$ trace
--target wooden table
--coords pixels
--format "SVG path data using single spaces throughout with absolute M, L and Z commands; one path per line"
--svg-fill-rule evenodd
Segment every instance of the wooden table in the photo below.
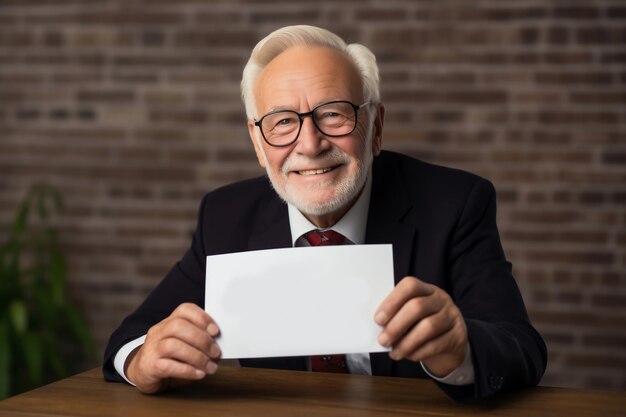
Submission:
M 143 395 L 134 388 L 125 384 L 104 382 L 100 368 L 91 370 L 0 402 L 0 416 L 40 417 L 47 416 L 122 416 L 126 417 L 191 416 L 243 416 L 258 415 L 275 417 L 286 416 L 405 416 L 409 415 L 432 416 L 548 416 L 570 417 L 577 416 L 626 416 L 626 396 L 624 392 L 583 390 L 541 387 L 499 396 L 473 405 L 461 405 L 450 399 L 430 381 L 426 380 L 314 373 L 222 367 L 219 373 L 197 384 L 175 391 L 155 396 Z

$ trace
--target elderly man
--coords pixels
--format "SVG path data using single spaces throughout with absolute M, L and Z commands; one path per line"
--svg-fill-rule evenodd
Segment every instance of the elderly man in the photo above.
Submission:
M 242 92 L 248 119 L 248 130 L 260 165 L 266 169 L 268 176 L 233 184 L 207 194 L 200 208 L 198 225 L 190 248 L 142 305 L 113 333 L 105 354 L 104 372 L 107 379 L 132 382 L 141 392 L 154 393 L 216 373 L 221 351 L 216 341 L 220 326 L 203 309 L 205 262 L 206 255 L 313 244 L 310 231 L 323 241 L 336 238 L 354 243 L 392 243 L 396 285 L 371 319 L 381 326 L 378 343 L 392 348 L 389 353 L 348 354 L 345 360 L 345 371 L 374 375 L 433 378 L 446 393 L 462 402 L 510 389 L 538 384 L 546 366 L 546 349 L 542 339 L 532 326 L 503 252 L 495 221 L 495 191 L 488 181 L 461 171 L 435 166 L 381 149 L 385 110 L 379 96 L 378 69 L 373 54 L 364 46 L 346 43 L 326 30 L 308 26 L 291 26 L 275 31 L 257 44 L 243 72 Z M 300 370 L 316 370 L 311 357 L 240 359 L 241 365 Z

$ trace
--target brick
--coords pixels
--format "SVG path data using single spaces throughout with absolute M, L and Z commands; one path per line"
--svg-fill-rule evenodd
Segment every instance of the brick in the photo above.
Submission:
M 189 137 L 189 133 L 186 129 L 166 128 L 161 127 L 157 128 L 152 128 L 145 127 L 141 128 L 135 129 L 134 136 L 137 140 L 158 143 L 176 143 L 186 141 Z
M 554 9 L 553 14 L 556 18 L 577 19 L 597 19 L 600 15 L 600 7 L 571 6 L 568 7 L 558 7 Z
M 157 84 L 160 78 L 158 74 L 146 71 L 134 71 L 130 72 L 126 71 L 116 71 L 111 74 L 111 81 L 117 84 L 128 84 L 132 87 L 136 86 L 140 84 Z
M 553 243 L 580 244 L 605 244 L 608 240 L 608 236 L 606 232 L 592 231 L 578 231 L 574 230 L 562 231 L 538 230 L 529 230 L 513 229 L 511 230 L 505 230 L 501 233 L 508 241 L 515 242 L 540 243 L 544 244 Z
M 50 74 L 50 79 L 53 84 L 67 84 L 65 85 L 74 84 L 84 84 L 86 85 L 94 83 L 102 82 L 104 79 L 104 74 L 100 71 L 83 71 L 77 72 L 69 71 L 67 72 L 57 72 Z
M 618 191 L 620 192 L 615 192 L 611 194 L 611 202 L 615 204 L 619 204 L 622 205 L 626 204 L 626 191 L 624 192 Z
M 57 48 L 66 45 L 66 38 L 63 33 L 56 31 L 48 31 L 43 34 L 42 42 L 46 47 Z
M 607 151 L 602 154 L 601 158 L 603 163 L 613 165 L 622 165 L 626 164 L 626 152 L 614 151 Z
M 621 7 L 617 6 L 619 7 L 608 7 L 606 10 L 606 16 L 612 19 L 626 19 L 626 7 Z
M 615 63 L 626 63 L 626 52 L 606 52 L 601 55 L 601 62 L 610 64 Z
M 247 149 L 245 150 L 223 149 L 216 155 L 216 159 L 221 162 L 229 163 L 236 162 L 241 162 L 241 161 L 254 163 L 257 162 L 256 155 L 255 157 L 254 153 Z
M 33 33 L 20 31 L 13 31 L 9 32 L 0 32 L 0 46 L 8 48 L 22 48 L 31 46 L 35 44 L 35 38 Z
M 255 32 L 230 31 L 230 32 L 212 30 L 214 31 L 193 31 L 177 32 L 173 38 L 173 44 L 179 48 L 197 48 L 210 46 L 213 47 L 235 47 L 249 48 L 253 47 L 257 40 L 258 36 Z
M 161 26 L 182 24 L 184 21 L 184 16 L 180 13 L 170 11 L 166 12 L 142 10 L 130 10 L 129 9 L 116 11 L 106 10 L 83 11 L 77 12 L 69 11 L 64 13 L 48 14 L 34 14 L 26 15 L 24 19 L 27 24 L 48 25 L 63 25 L 72 24 L 93 26 L 94 25 L 157 25 Z
M 546 38 L 547 36 L 548 43 L 553 44 L 561 45 L 569 43 L 571 37 L 571 33 L 569 29 L 565 27 L 552 27 L 547 29 L 547 33 Z
M 134 99 L 134 92 L 126 90 L 78 90 L 76 97 L 78 101 L 87 102 L 93 102 L 97 103 L 101 102 L 108 103 L 132 102 Z
M 610 91 L 604 92 L 574 92 L 570 93 L 570 101 L 579 104 L 611 104 L 618 105 L 622 103 L 626 103 L 626 91 Z
M 487 104 L 495 104 L 507 102 L 507 92 L 495 90 L 470 91 L 464 90 L 460 90 L 445 92 L 438 92 L 431 90 L 415 90 L 411 91 L 407 90 L 389 90 L 385 92 L 385 98 L 395 101 L 403 101 L 433 103 L 442 103 Z
M 531 130 L 531 140 L 533 144 L 538 145 L 566 145 L 571 143 L 572 141 L 571 135 L 567 132 L 554 131 L 544 130 Z
M 476 83 L 476 74 L 469 72 L 460 72 L 438 73 L 428 73 L 420 70 L 416 77 L 418 82 L 428 85 L 442 84 L 445 85 L 459 84 L 464 85 L 472 85 Z M 395 74 L 393 77 L 394 81 L 396 80 Z
M 592 111 L 586 112 L 564 111 L 546 111 L 538 114 L 537 120 L 538 118 L 539 123 L 548 125 L 559 124 L 585 125 L 596 124 L 602 124 L 611 125 L 620 123 L 620 119 L 617 113 L 608 111 Z
M 626 358 L 624 357 L 606 354 L 604 355 L 580 354 L 568 354 L 565 358 L 565 365 L 579 366 L 584 367 L 594 367 L 612 369 L 616 367 L 625 368 L 626 366 Z
M 502 8 L 491 7 L 481 8 L 460 8 L 458 12 L 457 11 L 459 19 L 463 21 L 468 20 L 491 21 L 503 21 L 505 22 L 523 20 L 538 20 L 546 17 L 548 14 L 546 8 L 536 7 L 521 7 L 509 8 L 504 7 Z
M 200 164 L 208 162 L 209 158 L 209 151 L 202 149 L 177 149 L 166 152 L 166 157 L 168 161 L 176 163 Z
M 558 302 L 564 305 L 572 304 L 575 305 L 580 305 L 583 300 L 583 296 L 580 292 L 572 291 L 566 292 L 561 292 L 557 294 L 556 299 Z
M 45 77 L 43 74 L 35 73 L 0 73 L 0 84 L 4 84 L 8 86 L 13 86 L 21 84 L 30 85 L 30 86 L 43 84 L 45 81 Z
M 616 45 L 626 43 L 626 28 L 614 27 L 593 27 L 580 29 L 576 30 L 577 36 L 577 40 L 582 44 L 603 44 Z
M 574 338 L 572 334 L 568 333 L 561 332 L 547 331 L 542 331 L 542 335 L 544 339 L 549 346 L 559 345 L 563 345 L 567 346 L 572 344 L 574 342 Z
M 205 123 L 208 118 L 207 112 L 199 109 L 191 110 L 175 110 L 171 109 L 169 110 L 154 110 L 150 111 L 149 117 L 152 122 L 159 123 L 168 123 L 191 124 L 196 124 Z
M 612 308 L 616 308 L 623 307 L 626 303 L 626 294 L 596 294 L 591 296 L 591 301 L 593 305 L 597 307 Z
M 593 191 L 588 191 L 584 192 L 580 192 L 579 200 L 582 204 L 589 205 L 596 205 L 605 203 L 608 199 L 606 194 L 601 192 Z
M 626 324 L 626 316 L 622 316 L 613 314 L 606 314 L 595 311 L 586 312 L 576 311 L 547 311 L 543 309 L 536 309 L 532 315 L 533 322 L 539 324 L 561 326 L 561 329 L 571 326 L 576 328 L 585 327 L 596 329 L 601 322 L 603 329 L 610 331 L 620 332 Z
M 613 83 L 613 75 L 609 72 L 597 72 L 593 73 L 585 72 L 538 72 L 536 75 L 536 81 L 540 84 L 565 84 L 569 85 L 584 84 L 592 84 L 607 85 Z
M 258 24 L 271 23 L 275 25 L 282 23 L 286 24 L 295 24 L 292 22 L 299 22 L 299 24 L 313 24 L 318 21 L 321 15 L 319 8 L 309 9 L 302 7 L 296 10 L 287 10 L 283 11 L 275 9 L 271 11 L 263 12 L 259 11 L 250 13 L 249 19 L 252 24 Z M 253 46 L 256 42 L 256 39 L 252 44 Z
M 142 33 L 141 38 L 141 42 L 143 46 L 150 47 L 160 47 L 164 45 L 166 41 L 166 36 L 163 32 L 151 30 Z
M 593 335 L 586 335 L 582 337 L 582 343 L 588 346 L 602 348 L 613 348 L 621 350 L 626 344 L 626 336 L 619 334 L 595 334 Z
M 548 262 L 556 264 L 594 265 L 612 265 L 615 261 L 615 254 L 609 251 L 568 251 L 564 250 L 560 251 L 552 250 L 545 250 L 541 251 L 533 250 L 528 250 L 525 257 L 530 261 L 535 262 Z
M 369 22 L 389 22 L 406 20 L 408 16 L 405 10 L 401 9 L 391 9 L 376 7 L 370 8 L 364 8 L 356 10 L 353 16 L 360 21 Z
M 587 51 L 583 51 L 579 52 L 575 51 L 550 51 L 542 54 L 542 62 L 550 64 L 592 64 L 594 61 L 594 56 L 591 52 Z
M 497 151 L 493 153 L 492 158 L 495 161 L 503 163 L 514 162 L 524 162 L 537 163 L 546 162 L 571 163 L 575 164 L 584 163 L 590 163 L 592 160 L 592 155 L 589 153 L 584 151 L 576 152 L 550 152 L 546 151 L 526 152 L 504 151 Z
M 226 25 L 233 24 L 241 22 L 244 18 L 243 14 L 237 11 L 224 11 L 212 10 L 210 11 L 203 11 L 195 14 L 194 19 L 201 27 L 205 25 Z
M 573 274 L 569 271 L 567 270 L 557 269 L 553 271 L 553 282 L 556 284 L 571 284 L 574 280 Z

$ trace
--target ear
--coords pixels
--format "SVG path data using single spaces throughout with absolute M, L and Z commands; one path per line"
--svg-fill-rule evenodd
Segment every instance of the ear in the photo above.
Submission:
M 385 109 L 383 104 L 378 104 L 375 119 L 373 125 L 374 133 L 373 131 L 372 146 L 372 152 L 373 156 L 377 156 L 380 154 L 382 146 L 382 135 L 384 120 Z
M 263 152 L 261 148 L 260 140 L 257 139 L 257 130 L 253 120 L 248 120 L 247 125 L 250 138 L 254 147 L 255 152 L 257 159 L 259 163 L 262 168 L 266 168 L 265 159 L 263 155 Z

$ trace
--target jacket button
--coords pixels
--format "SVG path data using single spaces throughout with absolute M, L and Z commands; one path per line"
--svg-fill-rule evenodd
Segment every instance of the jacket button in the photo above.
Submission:
M 489 379 L 489 385 L 491 389 L 495 390 L 499 390 L 502 388 L 504 381 L 504 377 L 500 376 L 491 376 Z

